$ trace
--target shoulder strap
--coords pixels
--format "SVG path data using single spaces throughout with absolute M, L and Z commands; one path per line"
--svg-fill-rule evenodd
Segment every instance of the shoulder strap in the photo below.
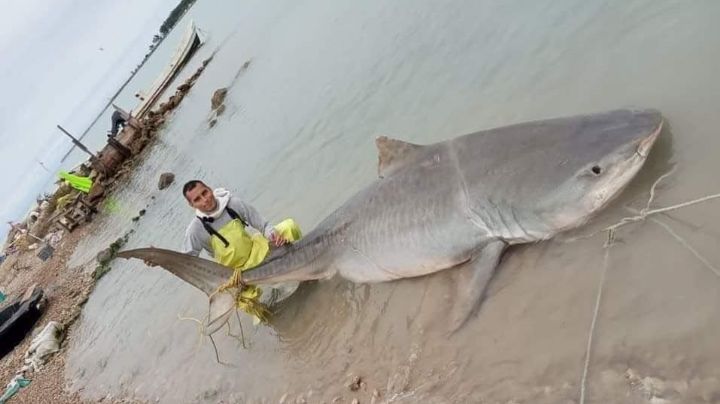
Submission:
M 248 225 L 246 221 L 241 217 L 239 215 L 236 211 L 229 207 L 226 207 L 226 210 L 232 219 L 236 219 L 240 221 L 244 226 L 247 226 Z
M 212 236 L 217 236 L 223 243 L 225 247 L 229 247 L 229 242 L 216 230 L 209 224 L 212 220 L 208 218 L 204 218 L 198 217 L 202 224 L 205 230 Z M 240 221 L 244 225 L 242 226 L 247 226 L 247 223 L 238 215 L 236 211 L 226 206 L 226 210 L 232 219 L 236 219 Z
M 229 242 L 218 232 L 211 226 L 210 227 L 209 221 L 205 218 L 198 217 L 198 218 L 201 222 L 205 230 L 212 236 L 217 236 L 223 243 L 225 247 L 229 247 Z

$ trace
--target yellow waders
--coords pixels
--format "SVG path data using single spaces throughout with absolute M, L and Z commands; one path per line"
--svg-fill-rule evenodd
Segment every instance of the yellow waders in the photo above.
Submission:
M 210 241 L 215 260 L 219 263 L 235 270 L 245 271 L 262 263 L 269 251 L 269 242 L 261 233 L 249 235 L 240 219 L 233 219 L 216 231 L 228 242 L 227 247 L 220 237 L 212 235 Z M 259 301 L 263 291 L 257 286 L 249 285 L 241 292 L 237 302 L 237 306 L 255 318 L 255 322 L 260 321 L 267 322 L 268 311 Z M 301 235 L 299 227 L 293 219 L 287 219 L 274 226 L 275 231 L 291 242 L 299 240 Z

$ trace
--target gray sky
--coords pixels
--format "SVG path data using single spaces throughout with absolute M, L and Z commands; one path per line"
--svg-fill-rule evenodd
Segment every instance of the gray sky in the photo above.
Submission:
M 19 219 L 52 175 L 43 170 L 36 161 L 41 160 L 52 171 L 57 168 L 60 159 L 70 146 L 68 139 L 60 134 L 56 127 L 57 123 L 79 135 L 88 125 L 147 52 L 152 36 L 179 0 L 0 0 L 0 77 L 0 187 L 5 193 L 0 205 L 0 241 L 5 237 L 8 227 L 5 222 Z

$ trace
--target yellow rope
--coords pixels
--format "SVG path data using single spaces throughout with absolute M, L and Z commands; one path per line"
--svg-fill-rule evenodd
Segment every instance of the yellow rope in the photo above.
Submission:
M 242 281 L 242 268 L 236 268 L 228 280 L 217 288 L 211 295 L 211 297 L 217 293 L 221 293 L 226 291 L 229 289 L 237 288 L 238 290 L 236 297 L 236 306 L 250 315 L 256 317 L 261 323 L 267 323 L 272 313 L 263 303 L 259 302 L 259 299 L 262 293 L 258 293 L 257 296 L 251 297 L 243 296 L 243 292 L 250 286 Z
M 242 268 L 235 268 L 231 276 L 225 283 L 221 285 L 216 289 L 215 293 L 222 292 L 232 288 L 237 288 L 241 291 L 247 286 L 242 280 Z

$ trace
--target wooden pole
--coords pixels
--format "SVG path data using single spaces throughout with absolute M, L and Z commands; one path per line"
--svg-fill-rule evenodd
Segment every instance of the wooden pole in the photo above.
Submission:
M 62 127 L 59 125 L 57 125 L 57 129 L 58 128 L 66 135 L 70 138 L 75 145 L 86 153 L 91 156 L 92 159 L 95 159 L 96 157 L 93 153 L 88 150 L 79 140 L 74 137 L 67 131 Z
M 108 171 L 104 164 L 99 160 L 95 154 L 94 154 L 83 145 L 79 140 L 74 137 L 67 131 L 59 125 L 56 126 L 66 135 L 70 138 L 75 145 L 90 156 L 90 161 L 94 166 L 96 168 L 102 173 L 107 175 Z

